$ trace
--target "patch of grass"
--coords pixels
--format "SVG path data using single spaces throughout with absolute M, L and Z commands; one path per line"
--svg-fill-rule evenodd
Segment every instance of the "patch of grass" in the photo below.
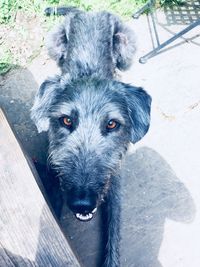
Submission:
M 43 14 L 45 8 L 49 6 L 62 5 L 75 6 L 87 11 L 92 10 L 108 10 L 117 13 L 122 16 L 127 16 L 132 14 L 136 8 L 144 4 L 148 0 L 104 0 L 100 1 L 94 0 L 43 0 L 45 1 L 39 0 L 0 0 L 0 23 L 12 23 L 15 19 L 16 14 L 18 10 L 22 10 L 26 13 L 35 13 L 39 15 Z
M 23 1 L 17 0 L 0 0 L 0 23 L 7 23 L 12 22 L 16 19 L 15 18 L 16 11 L 21 9 L 21 10 L 25 11 L 29 10 L 30 12 L 34 11 L 35 7 L 34 2 L 30 0 L 21 0 Z
M 8 63 L 4 62 L 0 62 L 0 75 L 6 74 L 11 68 L 12 65 Z
M 6 74 L 12 67 L 12 55 L 10 51 L 9 50 L 5 50 L 3 49 L 0 53 L 0 75 Z

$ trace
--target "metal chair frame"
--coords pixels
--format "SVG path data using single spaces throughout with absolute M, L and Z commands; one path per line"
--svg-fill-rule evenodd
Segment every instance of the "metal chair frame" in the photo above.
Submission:
M 173 42 L 177 39 L 181 37 L 188 32 L 199 25 L 200 25 L 200 19 L 192 23 L 188 26 L 175 35 L 171 38 L 162 43 L 160 43 L 160 42 L 157 29 L 156 26 L 155 18 L 154 14 L 155 0 L 149 0 L 144 6 L 132 15 L 132 16 L 134 19 L 138 19 L 142 13 L 143 13 L 149 9 L 150 11 L 150 15 L 152 22 L 154 32 L 157 44 L 157 45 L 155 48 L 145 55 L 141 57 L 140 56 L 139 62 L 144 64 L 145 63 L 151 58 L 157 55 L 160 51 L 161 50 Z

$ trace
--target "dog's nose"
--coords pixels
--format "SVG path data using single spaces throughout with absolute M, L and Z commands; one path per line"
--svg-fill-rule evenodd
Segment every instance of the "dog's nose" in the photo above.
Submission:
M 75 213 L 86 214 L 90 213 L 95 209 L 96 205 L 97 204 L 89 199 L 76 199 L 74 200 L 70 203 L 69 204 L 70 209 Z

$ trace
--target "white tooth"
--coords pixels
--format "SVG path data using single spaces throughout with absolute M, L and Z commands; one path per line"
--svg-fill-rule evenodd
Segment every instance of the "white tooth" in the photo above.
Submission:
M 82 220 L 86 220 L 87 218 L 87 217 L 83 215 L 81 216 Z
M 95 213 L 97 211 L 97 207 L 93 209 L 95 210 L 92 211 L 92 213 Z

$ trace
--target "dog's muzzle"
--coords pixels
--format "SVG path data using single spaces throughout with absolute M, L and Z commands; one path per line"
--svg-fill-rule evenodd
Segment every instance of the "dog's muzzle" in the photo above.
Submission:
M 73 195 L 71 195 L 68 200 L 68 205 L 70 209 L 78 220 L 83 221 L 88 221 L 92 219 L 97 210 L 97 205 L 96 198 L 94 197 L 73 197 Z

